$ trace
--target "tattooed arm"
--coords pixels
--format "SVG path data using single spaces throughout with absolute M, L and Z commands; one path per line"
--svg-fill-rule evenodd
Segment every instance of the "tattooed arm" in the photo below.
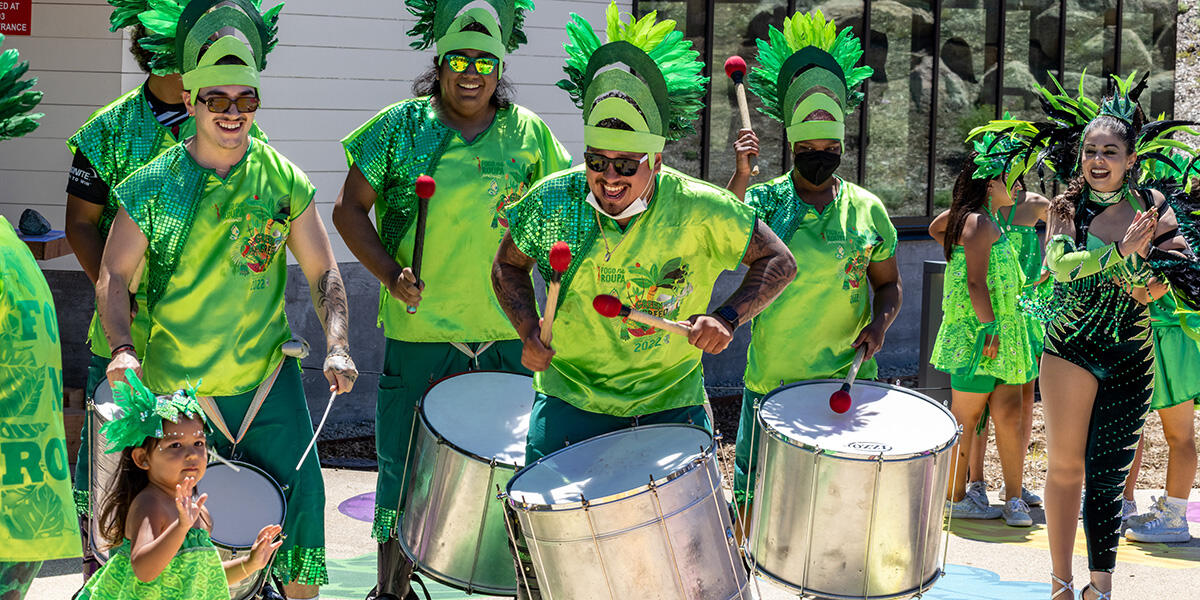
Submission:
M 492 268 L 492 281 L 494 292 L 501 307 L 513 325 L 523 343 L 522 364 L 531 371 L 543 371 L 547 369 L 555 352 L 540 342 L 540 330 L 541 320 L 538 315 L 531 272 L 536 262 L 517 248 L 510 234 L 506 233 L 497 252 Z
M 731 323 L 716 315 L 694 315 L 689 320 L 693 327 L 688 342 L 707 352 L 716 354 L 724 350 L 732 340 L 733 330 L 739 324 L 748 322 L 774 300 L 796 276 L 797 267 L 793 256 L 786 246 L 762 220 L 756 218 L 752 236 L 742 262 L 749 267 L 740 287 L 721 305 L 732 307 L 738 314 L 738 323 Z
M 358 373 L 349 354 L 348 329 L 348 308 L 346 291 L 322 221 L 315 208 L 311 204 L 306 210 L 292 221 L 291 230 L 287 243 L 289 248 L 299 263 L 308 282 L 315 310 L 322 324 L 326 337 L 327 354 L 324 363 L 324 373 L 330 384 L 330 390 L 345 393 L 351 390 Z

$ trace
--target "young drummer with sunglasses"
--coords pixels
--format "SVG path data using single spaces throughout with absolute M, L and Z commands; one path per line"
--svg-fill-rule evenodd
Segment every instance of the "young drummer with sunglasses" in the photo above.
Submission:
M 507 223 L 503 211 L 538 179 L 570 166 L 570 156 L 538 115 L 510 101 L 511 88 L 502 76 L 505 56 L 526 41 L 520 25 L 533 6 L 528 0 L 488 0 L 486 6 L 462 0 L 410 0 L 407 5 L 420 18 L 410 34 L 422 36 L 412 45 L 419 49 L 437 45 L 433 66 L 414 83 L 415 97 L 388 107 L 343 140 L 350 168 L 333 214 L 334 223 L 356 258 L 381 281 L 379 317 L 387 341 L 376 409 L 378 472 L 373 536 L 379 543 L 377 586 L 367 598 L 403 598 L 411 594 L 409 578 L 414 566 L 400 550 L 396 532 L 404 501 L 403 480 L 414 454 L 409 447 L 418 400 L 431 383 L 444 377 L 474 369 L 526 372 L 520 363 L 521 345 L 490 290 L 488 272 Z M 412 271 L 417 201 L 414 182 L 423 173 L 437 180 L 437 193 L 429 202 L 420 282 Z M 374 207 L 378 226 L 369 217 Z
M 285 245 L 293 253 L 306 277 L 327 338 L 324 371 L 332 392 L 349 392 L 358 373 L 348 353 L 346 293 L 324 227 L 313 203 L 315 189 L 303 172 L 274 149 L 249 135 L 259 106 L 259 72 L 266 60 L 262 50 L 273 47 L 277 6 L 264 15 L 216 0 L 191 0 L 180 22 L 188 25 L 159 35 L 179 39 L 185 104 L 195 120 L 196 135 L 171 148 L 127 178 L 113 192 L 120 205 L 101 264 L 97 287 L 102 321 L 114 354 L 107 371 L 110 382 L 123 380 L 126 368 L 139 372 L 148 389 L 163 392 L 194 384 L 216 429 L 209 441 L 217 452 L 257 465 L 283 487 L 288 509 L 282 528 L 286 538 L 274 561 L 274 573 L 283 580 L 288 598 L 312 598 L 327 580 L 324 543 L 324 484 L 315 454 L 296 467 L 313 432 L 297 361 L 283 356 L 282 347 L 292 336 L 283 308 L 288 275 Z M 127 287 L 144 260 L 149 331 L 145 355 L 133 351 Z M 227 35 L 208 45 L 206 41 L 233 21 L 237 23 L 239 36 Z
M 589 24 L 576 14 L 568 28 L 566 88 L 584 112 L 585 164 L 542 180 L 506 212 L 511 226 L 494 261 L 492 277 L 496 295 L 524 344 L 522 363 L 534 372 L 535 393 L 526 448 L 526 464 L 572 443 L 632 426 L 662 423 L 691 423 L 709 430 L 701 355 L 726 349 L 736 327 L 758 314 L 795 277 L 796 264 L 784 244 L 731 193 L 662 165 L 662 150 L 667 139 L 678 139 L 690 132 L 702 102 L 705 82 L 697 55 L 668 20 L 654 25 L 654 12 L 643 18 L 657 35 L 636 35 L 634 26 L 621 23 L 615 3 L 608 10 L 609 43 L 602 46 Z M 536 265 L 549 280 L 549 248 L 559 240 L 568 243 L 574 258 L 565 272 L 550 344 L 543 344 L 531 272 Z M 691 326 L 687 338 L 628 320 L 606 318 L 593 309 L 593 298 L 602 294 L 615 296 L 631 308 Z M 707 311 L 717 276 L 742 264 L 750 267 L 740 287 L 710 315 Z M 518 597 L 540 598 L 529 557 L 517 539 Z

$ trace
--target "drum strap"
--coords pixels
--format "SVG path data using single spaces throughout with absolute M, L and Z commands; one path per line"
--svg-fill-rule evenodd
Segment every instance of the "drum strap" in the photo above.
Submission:
M 450 342 L 451 345 L 467 356 L 470 360 L 475 361 L 475 367 L 478 368 L 478 357 L 493 345 L 495 341 L 488 341 L 480 344 L 476 350 L 472 351 L 469 346 L 461 342 Z
M 228 439 L 236 446 L 243 438 L 257 414 L 260 410 L 276 379 L 285 361 L 281 360 L 271 373 L 268 378 L 259 385 L 253 398 L 245 414 L 236 437 L 232 435 L 222 415 L 220 410 L 212 396 L 201 396 L 197 398 L 198 402 L 211 423 Z

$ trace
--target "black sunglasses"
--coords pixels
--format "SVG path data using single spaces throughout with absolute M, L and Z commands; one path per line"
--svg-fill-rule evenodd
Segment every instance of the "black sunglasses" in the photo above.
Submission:
M 236 106 L 239 113 L 252 113 L 258 110 L 260 103 L 260 99 L 256 97 L 245 96 L 234 99 L 223 96 L 211 96 L 207 98 L 199 98 L 199 100 L 205 104 L 210 112 L 220 114 L 228 112 L 231 106 Z
M 638 170 L 641 164 L 647 160 L 648 154 L 639 159 L 619 158 L 612 158 L 596 153 L 584 152 L 585 163 L 588 169 L 598 173 L 605 173 L 610 163 L 618 175 L 626 177 L 633 176 Z

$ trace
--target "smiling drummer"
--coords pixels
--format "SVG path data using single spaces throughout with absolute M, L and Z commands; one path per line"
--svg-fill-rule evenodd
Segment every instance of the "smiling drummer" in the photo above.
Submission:
M 118 185 L 113 192 L 120 205 L 102 260 L 97 288 L 101 319 L 114 356 L 107 369 L 110 382 L 122 380 L 127 367 L 141 372 L 148 388 L 161 391 L 185 388 L 191 381 L 205 398 L 207 414 L 220 431 L 209 440 L 219 450 L 260 467 L 284 487 L 287 504 L 284 543 L 273 564 L 289 598 L 312 598 L 327 579 L 324 542 L 324 484 L 315 454 L 295 468 L 313 434 L 297 361 L 282 356 L 282 345 L 292 337 L 283 308 L 288 272 L 285 246 L 293 252 L 309 284 L 315 307 L 326 333 L 325 375 L 332 391 L 349 392 L 358 373 L 348 353 L 346 292 L 324 228 L 313 202 L 314 188 L 304 173 L 274 149 L 249 135 L 259 106 L 259 73 L 265 64 L 265 52 L 274 46 L 278 6 L 261 15 L 249 1 L 227 4 L 218 0 L 193 0 L 183 9 L 178 28 L 173 19 L 146 19 L 155 26 L 171 25 L 155 33 L 163 51 L 179 53 L 187 108 L 195 120 L 196 135 L 169 149 Z M 150 331 L 145 354 L 139 357 L 131 342 L 128 286 L 144 259 Z M 240 436 L 236 421 L 248 413 L 251 423 L 233 452 L 230 441 Z M 239 32 L 207 43 L 211 36 L 232 26 Z
M 405 598 L 413 565 L 402 552 L 396 536 L 399 509 L 404 506 L 404 473 L 410 473 L 415 455 L 409 448 L 419 400 L 431 383 L 451 375 L 477 369 L 525 372 L 520 363 L 521 346 L 490 290 L 488 271 L 507 224 L 502 211 L 540 178 L 570 166 L 570 156 L 538 115 L 511 102 L 511 86 L 503 77 L 505 56 L 527 40 L 521 26 L 534 5 L 528 0 L 408 0 L 408 7 L 419 19 L 409 34 L 419 36 L 412 46 L 422 49 L 437 45 L 433 65 L 413 83 L 417 97 L 390 105 L 343 140 L 350 168 L 333 214 L 334 223 L 354 255 L 381 282 L 378 320 L 384 329 L 386 344 L 376 408 L 376 444 L 379 465 L 372 536 L 379 542 L 377 586 L 367 598 Z M 412 269 L 417 203 L 414 182 L 423 173 L 437 178 L 437 193 L 429 202 L 422 279 L 419 283 Z M 374 207 L 378 226 L 369 218 Z
M 700 108 L 706 82 L 697 54 L 669 20 L 656 23 L 653 12 L 637 23 L 621 23 L 615 2 L 607 11 L 609 43 L 602 45 L 588 22 L 575 14 L 567 26 L 567 79 L 559 83 L 583 110 L 586 164 L 544 179 L 507 211 L 510 228 L 494 261 L 492 279 L 498 300 L 523 341 L 522 363 L 535 372 L 535 395 L 526 450 L 526 464 L 571 443 L 632 426 L 661 423 L 690 423 L 712 430 L 706 411 L 701 354 L 722 352 L 730 342 L 735 328 L 763 310 L 795 275 L 795 263 L 783 243 L 746 207 L 726 191 L 662 165 L 664 143 L 688 135 Z M 530 271 L 536 264 L 548 280 L 551 272 L 549 249 L 557 240 L 568 243 L 574 258 L 562 277 L 563 288 L 549 348 L 539 340 L 541 328 Z M 627 320 L 604 318 L 593 309 L 593 299 L 600 294 L 617 296 L 625 305 L 670 320 L 685 320 L 692 327 L 688 338 Z M 705 314 L 717 276 L 741 264 L 750 266 L 740 288 L 712 314 Z M 538 597 L 532 571 L 525 562 L 517 582 L 520 595 Z

